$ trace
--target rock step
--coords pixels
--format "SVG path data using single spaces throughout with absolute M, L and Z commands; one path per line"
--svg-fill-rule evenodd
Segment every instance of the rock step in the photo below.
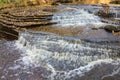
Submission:
M 53 15 L 53 13 L 51 12 L 42 11 L 43 10 L 35 9 L 35 10 L 27 10 L 27 9 L 26 10 L 20 10 L 20 11 L 17 11 L 17 10 L 12 10 L 12 11 L 8 12 L 10 14 L 14 15 L 14 16 L 47 16 L 47 15 Z M 7 13 L 7 12 L 6 13 Z
M 50 18 L 48 19 L 52 18 L 53 15 L 41 15 L 29 16 L 16 16 L 8 13 L 6 14 L 0 14 L 2 16 L 13 18 L 17 19 L 15 18 L 20 19 L 31 19 L 32 18 L 39 19 Z
M 6 26 L 7 27 L 8 26 L 10 28 L 15 28 L 19 27 L 22 28 L 29 27 L 42 26 L 46 25 L 57 24 L 54 22 L 48 22 L 50 21 L 42 22 L 12 22 L 1 19 L 0 18 L 0 23 L 2 26 Z
M 49 25 L 56 24 L 56 22 L 51 22 L 53 14 L 50 12 L 48 12 L 42 11 L 36 8 L 35 10 L 35 7 L 32 11 L 32 9 L 27 9 L 27 8 L 22 10 L 18 8 L 14 8 L 16 9 L 10 9 L 0 10 L 3 12 L 0 12 L 0 24 L 5 27 L 12 28 L 12 29 L 14 28 L 21 27 L 19 28 L 32 27 L 40 26 Z
M 34 5 L 34 8 L 29 7 L 25 7 L 21 8 L 22 7 L 12 8 L 7 8 L 0 10 L 0 13 L 5 14 L 9 13 L 17 16 L 26 16 L 33 15 L 31 16 L 36 15 L 52 15 L 53 13 L 52 12 L 42 11 L 45 10 L 40 7 L 36 7 L 36 9 Z
M 18 36 L 18 32 L 13 29 L 6 27 L 2 27 L 0 30 L 6 32 L 14 34 L 16 36 Z
M 101 21 L 105 23 L 113 24 L 117 26 L 120 26 L 120 20 L 110 19 L 102 19 Z
M 23 17 L 27 18 L 31 18 L 36 17 L 37 19 L 37 17 L 41 18 L 52 17 L 53 15 L 52 14 L 48 15 L 50 14 L 46 15 L 42 14 L 44 15 L 30 15 L 32 14 L 26 15 L 18 15 L 9 13 L 10 16 L 11 14 L 11 16 L 20 18 L 20 17 L 24 18 Z
M 112 31 L 116 32 L 120 32 L 120 26 L 114 26 L 108 25 L 104 27 L 104 29 L 110 32 L 114 32 Z
M 50 17 L 42 18 L 37 17 L 29 18 L 19 18 L 7 15 L 3 15 L 3 13 L 0 17 L 0 19 L 2 19 L 12 22 L 40 22 L 49 21 L 53 18 Z
M 51 22 L 53 14 L 52 11 L 43 11 L 44 9 L 42 11 L 41 7 L 23 7 L 21 8 L 10 8 L 0 9 L 0 27 L 1 25 L 0 29 L 0 33 L 3 34 L 5 34 L 7 39 L 7 37 L 11 37 L 11 36 L 16 38 L 17 36 L 18 38 L 18 32 L 21 30 L 26 30 L 26 28 L 34 27 L 38 27 L 48 25 L 56 24 L 56 22 Z
M 18 39 L 18 32 L 13 29 L 6 27 L 2 26 L 0 29 L 0 34 L 4 35 L 5 36 L 0 36 L 1 37 L 4 39 L 6 39 L 13 40 Z M 1 26 L 1 25 L 0 24 L 0 26 Z

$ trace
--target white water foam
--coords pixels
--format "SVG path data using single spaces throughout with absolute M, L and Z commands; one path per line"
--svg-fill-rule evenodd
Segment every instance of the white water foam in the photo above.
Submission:
M 71 79 L 71 78 L 76 76 L 77 75 L 81 76 L 79 77 L 84 76 L 85 73 L 88 72 L 96 66 L 100 65 L 105 64 L 118 65 L 120 63 L 120 59 L 117 60 L 119 61 L 115 61 L 111 59 L 103 59 L 105 60 L 100 60 L 94 61 L 83 67 L 78 68 L 70 71 L 68 72 L 65 78 L 67 79 Z M 74 74 L 72 76 L 69 74 Z
M 70 78 L 72 77 L 76 77 L 74 76 L 79 75 L 79 77 L 84 76 L 84 73 L 88 72 L 97 65 L 99 65 L 103 62 L 104 63 L 112 63 L 113 61 L 113 60 L 108 58 L 114 54 L 115 55 L 119 54 L 110 48 L 111 47 L 105 46 L 100 46 L 96 44 L 93 44 L 87 43 L 83 41 L 74 39 L 73 41 L 69 40 L 70 39 L 66 40 L 63 37 L 56 35 L 46 33 L 42 33 L 25 32 L 21 33 L 18 42 L 17 40 L 17 45 L 27 50 L 25 55 L 23 56 L 22 60 L 24 63 L 24 64 L 28 66 L 33 65 L 36 67 L 40 66 L 45 68 L 47 72 L 52 72 L 48 75 L 50 76 L 47 76 L 48 80 L 71 80 L 75 80 Z
M 97 16 L 96 16 L 93 14 L 88 13 L 88 12 L 83 9 L 71 8 L 65 8 L 65 10 L 64 8 L 60 14 L 60 12 L 53 15 L 53 22 L 57 22 L 57 26 L 67 27 L 74 26 L 80 26 L 93 25 L 95 27 L 99 27 L 105 25 L 105 24 L 101 22 L 101 19 Z

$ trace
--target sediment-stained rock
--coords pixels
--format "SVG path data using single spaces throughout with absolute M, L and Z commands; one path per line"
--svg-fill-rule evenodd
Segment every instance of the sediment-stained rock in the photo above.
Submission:
M 105 30 L 112 32 L 112 31 L 116 32 L 120 32 L 120 26 L 115 26 L 107 25 L 109 26 L 105 26 Z

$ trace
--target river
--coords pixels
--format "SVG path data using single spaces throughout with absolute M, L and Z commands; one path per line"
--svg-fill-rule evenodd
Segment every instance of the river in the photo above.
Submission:
M 23 31 L 19 32 L 19 36 L 18 40 L 14 40 L 10 41 L 6 40 L 1 40 L 0 43 L 0 79 L 3 80 L 119 80 L 120 78 L 120 38 L 115 36 L 110 33 L 109 33 L 102 29 L 94 30 L 90 29 L 93 27 L 100 27 L 107 24 L 101 22 L 100 18 L 92 13 L 92 14 L 87 12 L 87 11 L 79 6 L 75 7 L 76 6 L 69 6 L 62 5 L 64 6 L 57 8 L 63 11 L 58 13 L 54 14 L 52 21 L 56 21 L 58 23 L 53 26 L 45 26 L 37 28 L 32 28 L 25 31 Z M 53 31 L 51 30 L 54 29 Z M 75 31 L 77 30 L 78 32 Z

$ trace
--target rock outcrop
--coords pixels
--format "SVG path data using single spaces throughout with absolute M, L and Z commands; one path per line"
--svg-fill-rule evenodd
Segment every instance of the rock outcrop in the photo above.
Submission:
M 25 7 L 13 8 L 9 8 L 1 9 L 0 12 L 0 33 L 4 33 L 4 34 L 12 36 L 16 38 L 16 35 L 17 37 L 19 31 L 22 30 L 26 30 L 26 28 L 34 27 L 38 27 L 42 26 L 47 25 L 55 24 L 55 22 L 51 22 L 51 21 L 53 14 L 52 12 L 48 11 L 42 11 L 45 10 L 45 6 L 44 8 L 41 8 L 41 6 L 33 6 L 35 7 L 28 6 L 30 7 Z
M 109 26 L 105 26 L 105 30 L 112 32 L 114 31 L 115 32 L 120 32 L 120 26 L 115 26 L 107 25 Z

